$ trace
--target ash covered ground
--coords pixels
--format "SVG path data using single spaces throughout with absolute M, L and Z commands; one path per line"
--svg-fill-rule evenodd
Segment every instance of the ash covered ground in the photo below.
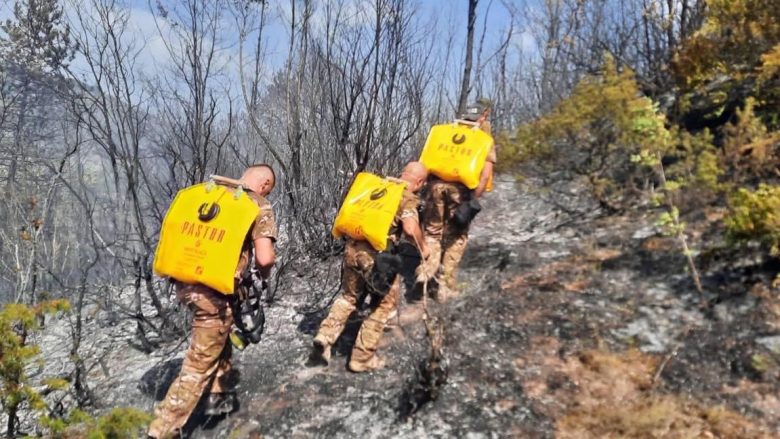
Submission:
M 657 211 L 606 217 L 575 185 L 543 189 L 530 182 L 499 181 L 495 191 L 484 198 L 484 209 L 472 227 L 471 239 L 460 276 L 462 296 L 441 307 L 430 302 L 431 312 L 444 322 L 447 381 L 436 400 L 422 405 L 410 392 L 418 382 L 417 366 L 428 357 L 428 341 L 421 318 L 422 308 L 415 291 L 409 291 L 379 350 L 389 363 L 385 369 L 368 374 L 353 374 L 346 370 L 347 357 L 361 317 L 355 315 L 337 346 L 330 367 L 311 368 L 304 366 L 313 334 L 339 284 L 340 258 L 301 264 L 286 276 L 277 300 L 268 310 L 264 341 L 234 355 L 241 409 L 226 419 L 196 418 L 187 428 L 193 438 L 299 437 L 780 437 L 780 387 L 780 301 L 770 282 L 779 268 L 769 259 L 741 256 L 725 246 L 718 224 L 722 212 L 696 212 L 689 218 L 692 247 L 706 250 L 697 255 L 707 294 L 699 295 L 685 270 L 685 260 L 673 239 L 663 237 L 653 225 Z M 151 410 L 179 368 L 186 343 L 165 345 L 148 356 L 130 347 L 133 326 L 122 323 L 112 329 L 111 349 L 103 349 L 101 366 L 93 370 L 94 390 L 105 407 L 130 406 Z M 56 345 L 56 324 L 47 332 L 48 346 Z M 403 417 L 410 406 L 417 412 Z

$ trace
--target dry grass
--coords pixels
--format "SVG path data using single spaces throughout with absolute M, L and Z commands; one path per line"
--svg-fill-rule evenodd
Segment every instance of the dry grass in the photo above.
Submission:
M 771 438 L 757 422 L 721 406 L 709 406 L 685 396 L 664 394 L 652 387 L 652 380 L 660 362 L 659 356 L 648 355 L 634 349 L 619 353 L 596 350 L 583 351 L 579 355 L 560 356 L 560 341 L 553 337 L 534 337 L 527 355 L 517 358 L 514 363 L 522 376 L 523 393 L 530 399 L 535 411 L 556 420 L 556 437 L 564 439 L 615 438 Z
M 556 437 L 563 438 L 766 438 L 770 437 L 767 433 L 761 432 L 753 422 L 721 406 L 707 407 L 682 397 L 645 394 L 624 404 L 618 405 L 607 404 L 593 407 L 575 409 L 558 421 Z
M 708 406 L 681 396 L 659 394 L 651 390 L 651 380 L 658 363 L 656 358 L 632 350 L 621 354 L 593 351 L 581 354 L 577 362 L 568 363 L 570 378 L 576 381 L 578 386 L 571 409 L 557 421 L 556 435 L 560 438 L 759 438 L 770 437 L 752 421 L 722 406 Z

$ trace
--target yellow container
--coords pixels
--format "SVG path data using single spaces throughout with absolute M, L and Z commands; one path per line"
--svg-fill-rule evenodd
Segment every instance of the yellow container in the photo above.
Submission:
M 250 228 L 259 213 L 259 207 L 249 196 L 240 189 L 234 189 L 208 182 L 188 187 L 179 191 L 171 204 L 163 222 L 158 245 L 155 253 L 154 270 L 158 275 L 170 277 L 185 283 L 198 283 L 206 285 L 224 294 L 232 294 L 234 290 L 234 277 L 243 243 Z
M 420 157 L 420 161 L 427 167 L 430 172 L 445 181 L 454 182 L 460 182 L 470 189 L 475 189 L 479 184 L 480 175 L 485 163 L 488 154 L 493 146 L 493 138 L 480 129 L 454 123 L 450 124 L 435 125 L 432 127 Z
M 386 179 L 367 172 L 362 172 L 357 175 L 339 211 L 332 229 L 332 235 L 338 238 L 346 236 L 356 240 L 366 240 L 376 251 L 384 251 L 387 247 L 388 233 L 401 202 L 406 184 L 398 180 Z

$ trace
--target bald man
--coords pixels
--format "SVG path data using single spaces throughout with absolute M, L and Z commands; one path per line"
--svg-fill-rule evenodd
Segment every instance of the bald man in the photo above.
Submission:
M 386 363 L 376 353 L 382 333 L 389 317 L 396 308 L 400 295 L 400 279 L 397 273 L 392 277 L 388 291 L 376 291 L 377 287 L 373 280 L 372 273 L 378 254 L 368 242 L 348 239 L 345 251 L 342 282 L 343 292 L 332 306 L 328 315 L 321 323 L 318 332 L 314 338 L 312 350 L 307 364 L 311 366 L 326 365 L 330 362 L 331 348 L 343 331 L 348 318 L 358 305 L 364 288 L 379 299 L 371 313 L 363 322 L 357 336 L 348 365 L 349 370 L 356 372 L 366 372 L 381 368 Z M 397 246 L 403 234 L 416 244 L 424 258 L 428 257 L 429 251 L 423 239 L 417 211 L 419 200 L 416 194 L 421 188 L 427 177 L 427 170 L 421 163 L 411 162 L 404 169 L 400 177 L 407 185 L 400 204 L 388 234 L 389 247 Z
M 165 398 L 155 409 L 155 418 L 149 428 L 148 437 L 161 439 L 179 436 L 181 430 L 204 393 L 208 393 L 205 412 L 210 416 L 231 413 L 236 407 L 236 397 L 226 379 L 231 371 L 232 349 L 228 339 L 233 322 L 233 314 L 228 297 L 202 284 L 187 284 L 175 281 L 177 299 L 191 310 L 193 316 L 191 342 L 185 356 L 180 374 L 170 387 Z M 275 176 L 271 167 L 264 164 L 250 166 L 238 181 L 226 178 L 214 178 L 217 183 L 243 187 L 248 195 L 260 208 L 258 215 L 246 235 L 235 271 L 235 276 L 237 284 L 249 274 L 253 252 L 255 266 L 262 277 L 267 280 L 275 261 L 274 243 L 278 237 L 271 205 L 265 198 L 275 186 Z

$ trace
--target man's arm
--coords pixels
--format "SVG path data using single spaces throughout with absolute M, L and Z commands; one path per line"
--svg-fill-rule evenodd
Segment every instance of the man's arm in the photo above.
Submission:
M 272 267 L 275 263 L 275 256 L 274 241 L 268 237 L 260 237 L 254 240 L 254 249 L 256 266 L 264 280 L 270 277 Z
M 474 195 L 477 199 L 482 195 L 486 188 L 489 180 L 493 172 L 494 162 L 486 161 L 480 175 L 480 179 L 479 183 L 477 187 L 474 191 Z
M 402 219 L 402 229 L 407 236 L 413 239 L 421 253 L 422 259 L 427 259 L 430 254 L 430 250 L 424 240 L 421 228 L 417 219 L 412 217 Z

